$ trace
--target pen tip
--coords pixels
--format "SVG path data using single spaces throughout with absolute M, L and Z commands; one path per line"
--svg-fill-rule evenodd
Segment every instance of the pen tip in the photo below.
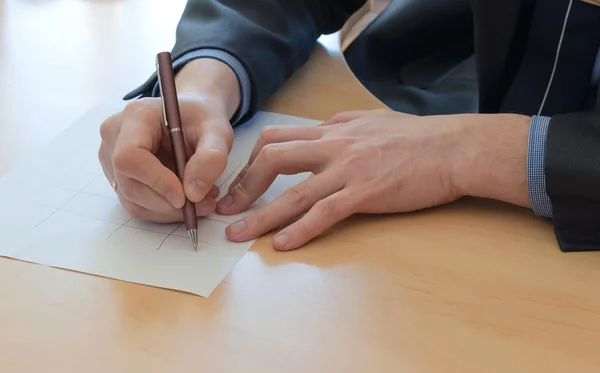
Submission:
M 188 234 L 195 250 L 197 251 L 198 241 L 197 233 L 197 229 L 190 229 L 192 230 L 188 230 Z

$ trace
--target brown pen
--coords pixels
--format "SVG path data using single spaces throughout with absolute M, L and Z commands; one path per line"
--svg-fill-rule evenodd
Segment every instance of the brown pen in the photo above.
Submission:
M 177 176 L 183 184 L 185 167 L 189 158 L 186 150 L 180 115 L 171 57 L 170 52 L 162 52 L 157 55 L 156 64 L 158 83 L 160 90 L 164 120 L 166 126 L 170 137 Z M 183 210 L 183 215 L 186 228 L 195 250 L 197 251 L 198 240 L 197 231 L 197 222 L 195 206 L 187 197 Z

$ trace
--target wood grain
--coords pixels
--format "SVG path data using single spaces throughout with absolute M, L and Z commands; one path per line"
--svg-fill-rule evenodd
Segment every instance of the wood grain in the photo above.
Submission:
M 600 255 L 596 253 L 563 254 L 557 249 L 551 225 L 525 210 L 487 201 L 466 200 L 444 207 L 408 214 L 381 216 L 358 216 L 347 220 L 301 250 L 282 254 L 271 249 L 269 236 L 260 239 L 209 299 L 6 259 L 0 259 L 0 372 L 168 372 L 191 371 L 216 372 L 545 372 L 596 372 L 600 363 L 600 292 Z M 47 142 L 71 122 L 108 95 L 121 95 L 142 82 L 153 69 L 153 56 L 159 50 L 170 48 L 183 0 L 92 1 L 59 0 L 35 1 L 0 0 L 0 157 L 3 172 Z M 324 120 L 341 110 L 378 108 L 382 105 L 359 85 L 343 63 L 336 34 L 322 39 L 313 57 L 268 104 L 269 110 Z

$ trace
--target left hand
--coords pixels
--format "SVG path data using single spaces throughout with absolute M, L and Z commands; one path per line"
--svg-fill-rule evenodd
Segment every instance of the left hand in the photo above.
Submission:
M 387 110 L 340 113 L 319 127 L 276 126 L 264 129 L 250 157 L 248 164 L 232 185 L 228 194 L 217 204 L 217 211 L 222 214 L 236 214 L 248 208 L 264 193 L 279 174 L 314 173 L 311 177 L 290 189 L 255 213 L 227 227 L 226 233 L 233 242 L 253 239 L 304 214 L 305 215 L 285 228 L 273 238 L 274 249 L 287 250 L 298 248 L 322 233 L 341 220 L 355 213 L 388 213 L 413 211 L 451 202 L 466 195 L 494 198 L 523 206 L 529 203 L 526 182 L 526 148 L 529 118 L 523 116 L 507 115 L 456 115 L 420 117 Z M 501 154 L 490 154 L 495 149 L 501 149 Z

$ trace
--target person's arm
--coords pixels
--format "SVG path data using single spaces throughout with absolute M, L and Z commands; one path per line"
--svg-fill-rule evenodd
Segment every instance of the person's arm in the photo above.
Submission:
M 560 249 L 565 252 L 578 251 L 600 251 L 600 160 L 600 97 L 600 50 L 599 50 L 591 81 L 592 90 L 597 92 L 591 102 L 595 101 L 596 113 L 574 113 L 558 115 L 551 117 L 533 117 L 531 122 L 528 152 L 528 181 L 531 204 L 535 214 L 553 220 L 555 232 Z
M 544 156 L 544 168 L 546 184 L 546 190 L 552 206 L 552 218 L 558 243 L 561 250 L 565 252 L 576 251 L 600 251 L 600 113 L 589 113 L 557 114 L 551 118 L 548 124 Z
M 300 67 L 307 61 L 320 35 L 338 31 L 350 16 L 364 4 L 367 0 L 264 0 L 260 1 L 244 0 L 189 0 L 177 28 L 176 41 L 172 54 L 178 69 L 185 64 L 180 62 L 198 57 L 193 54 L 203 53 L 210 54 L 220 50 L 219 59 L 234 69 L 239 80 L 242 92 L 241 105 L 238 116 L 233 119 L 233 123 L 241 123 L 249 119 L 280 86 Z M 128 94 L 124 99 L 130 99 L 139 96 L 151 96 L 156 83 L 155 74 L 144 84 Z M 245 87 L 250 92 L 248 96 L 244 94 Z M 243 80 L 247 73 L 249 83 Z

